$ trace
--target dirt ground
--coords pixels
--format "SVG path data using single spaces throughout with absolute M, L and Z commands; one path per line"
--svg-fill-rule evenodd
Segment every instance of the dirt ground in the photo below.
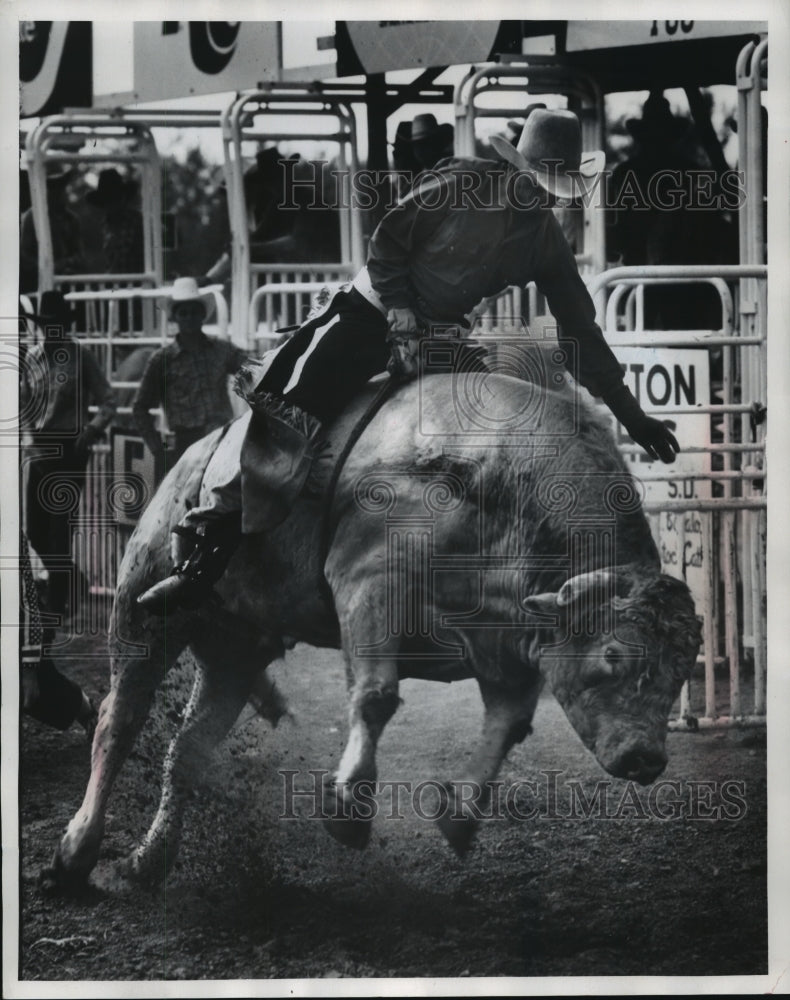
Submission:
M 100 888 L 104 874 L 136 844 L 153 817 L 158 797 L 162 755 L 183 707 L 192 666 L 178 666 L 160 692 L 150 723 L 117 782 L 95 882 L 78 899 L 49 895 L 38 878 L 82 796 L 89 769 L 89 748 L 79 727 L 61 735 L 25 718 L 21 731 L 21 883 L 20 978 L 24 980 L 146 980 L 395 977 L 760 974 L 767 971 L 766 762 L 764 731 L 752 730 L 669 733 L 669 763 L 660 800 L 605 775 L 582 745 L 550 694 L 541 698 L 532 735 L 511 753 L 501 775 L 506 790 L 529 778 L 536 783 L 501 817 L 484 822 L 474 848 L 461 862 L 429 821 L 431 785 L 417 804 L 407 796 L 399 819 L 383 792 L 370 846 L 362 852 L 341 847 L 311 815 L 311 797 L 288 798 L 287 790 L 310 788 L 310 770 L 335 767 L 345 736 L 345 680 L 340 654 L 299 646 L 272 670 L 296 715 L 273 730 L 248 708 L 193 794 L 179 860 L 166 885 L 152 890 Z M 411 681 L 402 684 L 403 704 L 380 741 L 380 779 L 420 782 L 457 776 L 479 731 L 482 708 L 474 681 L 448 685 Z M 79 655 L 62 665 L 96 697 L 107 693 L 107 660 Z M 603 815 L 579 807 L 581 791 L 592 801 L 595 782 L 606 782 Z M 86 637 L 81 653 L 101 653 L 101 639 Z

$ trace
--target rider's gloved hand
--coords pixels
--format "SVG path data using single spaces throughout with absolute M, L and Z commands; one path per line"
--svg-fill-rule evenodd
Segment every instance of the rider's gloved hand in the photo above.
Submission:
M 615 416 L 623 425 L 633 440 L 644 449 L 651 459 L 659 459 L 665 463 L 672 463 L 680 449 L 676 438 L 664 423 L 646 415 L 628 388 L 624 384 L 613 392 L 603 397 L 605 402 Z
M 419 331 L 419 327 L 416 316 L 412 309 L 408 308 L 391 308 L 387 314 L 387 322 L 391 334 L 406 338 L 418 336 Z
M 418 354 L 419 350 L 419 326 L 414 312 L 408 308 L 394 308 L 389 310 L 387 317 L 389 329 L 387 340 L 390 347 L 391 356 L 387 369 L 391 377 L 400 381 L 407 381 L 417 377 L 419 370 Z

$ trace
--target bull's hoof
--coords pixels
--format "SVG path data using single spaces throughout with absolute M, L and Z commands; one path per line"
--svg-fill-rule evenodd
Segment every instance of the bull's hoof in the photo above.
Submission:
M 466 810 L 459 807 L 453 787 L 446 783 L 443 787 L 447 797 L 447 801 L 442 803 L 444 807 L 436 820 L 438 828 L 458 857 L 462 859 L 466 856 L 472 845 L 477 828 L 477 819 Z
M 170 858 L 163 852 L 155 852 L 138 847 L 122 861 L 118 863 L 118 872 L 121 877 L 144 889 L 152 889 L 164 883 L 166 879 L 175 857 Z
M 369 844 L 372 827 L 372 819 L 357 816 L 357 808 L 352 800 L 345 797 L 335 784 L 324 785 L 322 801 L 324 827 L 333 838 L 345 846 L 362 850 Z
M 85 893 L 88 888 L 88 872 L 81 869 L 68 869 L 63 862 L 59 847 L 54 854 L 51 864 L 40 871 L 38 881 L 39 887 L 44 894 L 49 895 L 77 896 Z

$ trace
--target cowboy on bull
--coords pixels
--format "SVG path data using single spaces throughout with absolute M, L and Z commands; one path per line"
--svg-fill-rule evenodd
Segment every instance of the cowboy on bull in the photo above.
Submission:
M 551 207 L 557 199 L 572 199 L 592 190 L 605 161 L 603 152 L 583 153 L 579 121 L 572 112 L 537 109 L 529 116 L 516 146 L 495 135 L 491 142 L 510 166 L 504 178 L 499 163 L 471 158 L 445 160 L 383 219 L 370 240 L 367 264 L 350 284 L 321 305 L 289 340 L 239 377 L 239 390 L 251 407 L 251 413 L 230 425 L 213 458 L 227 471 L 222 481 L 212 483 L 208 502 L 189 511 L 174 533 L 174 573 L 145 592 L 138 601 L 152 613 L 201 605 L 221 576 L 243 532 L 266 531 L 283 521 L 306 482 L 320 428 L 335 419 L 366 381 L 385 370 L 402 379 L 419 375 L 416 352 L 420 340 L 437 328 L 468 329 L 467 315 L 483 300 L 514 284 L 522 288 L 534 280 L 563 332 L 577 347 L 577 380 L 605 404 L 652 459 L 672 462 L 680 447 L 665 423 L 647 416 L 624 383 L 622 370 L 596 322 L 593 303 Z M 474 193 L 465 199 L 470 174 L 475 178 Z

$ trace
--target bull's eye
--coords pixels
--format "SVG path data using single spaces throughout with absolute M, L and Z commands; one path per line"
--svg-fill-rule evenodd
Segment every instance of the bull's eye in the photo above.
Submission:
M 612 666 L 616 666 L 621 662 L 623 657 L 621 650 L 614 646 L 607 646 L 604 652 L 604 657 L 607 663 Z

